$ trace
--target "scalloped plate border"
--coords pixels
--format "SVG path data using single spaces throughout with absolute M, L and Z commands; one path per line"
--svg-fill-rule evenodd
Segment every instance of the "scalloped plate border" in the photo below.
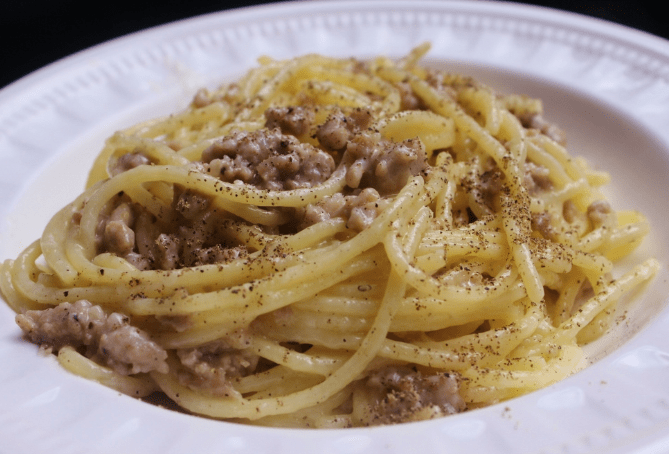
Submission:
M 500 69 L 550 81 L 620 110 L 650 134 L 666 151 L 669 147 L 669 43 L 662 39 L 610 23 L 541 8 L 496 2 L 360 1 L 282 3 L 218 13 L 169 24 L 110 41 L 54 63 L 0 90 L 0 199 L 7 201 L 0 208 L 0 248 L 6 258 L 8 220 L 26 185 L 83 135 L 114 127 L 184 104 L 197 88 L 237 77 L 263 53 L 280 59 L 310 51 L 339 56 L 403 55 L 419 42 L 433 41 L 430 59 Z M 228 424 L 175 413 L 150 406 L 63 373 L 54 360 L 37 357 L 34 347 L 20 342 L 9 309 L 0 307 L 0 360 L 12 367 L 0 368 L 0 452 L 115 452 L 176 453 L 210 449 L 216 452 L 356 453 L 363 452 L 407 452 L 420 443 L 422 452 L 543 452 L 547 453 L 618 452 L 669 447 L 666 429 L 669 425 L 669 345 L 663 335 L 669 325 L 669 315 L 665 309 L 654 322 L 614 354 L 560 384 L 506 403 L 445 419 L 383 428 L 318 431 L 268 429 Z M 616 389 L 630 393 L 613 402 L 609 399 Z

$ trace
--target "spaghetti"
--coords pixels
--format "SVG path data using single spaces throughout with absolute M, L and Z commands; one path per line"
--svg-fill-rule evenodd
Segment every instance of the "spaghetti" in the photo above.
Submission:
M 185 411 L 214 418 L 267 425 L 310 427 L 349 427 L 429 419 L 499 402 L 557 382 L 585 365 L 581 346 L 601 336 L 613 322 L 621 295 L 651 278 L 660 265 L 652 258 L 613 279 L 612 262 L 632 252 L 650 228 L 637 212 L 615 212 L 597 190 L 609 177 L 567 154 L 560 130 L 543 120 L 541 101 L 517 95 L 501 95 L 467 77 L 425 68 L 417 63 L 430 47 L 424 44 L 397 63 L 382 57 L 369 62 L 310 55 L 281 62 L 266 58 L 239 81 L 212 92 L 201 90 L 186 111 L 131 127 L 110 137 L 92 168 L 86 190 L 51 219 L 40 239 L 2 266 L 1 291 L 29 339 L 55 352 L 64 368 L 132 396 L 144 397 L 163 392 Z

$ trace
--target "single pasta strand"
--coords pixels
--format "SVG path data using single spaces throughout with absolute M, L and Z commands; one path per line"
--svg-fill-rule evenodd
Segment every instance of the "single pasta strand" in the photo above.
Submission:
M 660 266 L 658 261 L 654 259 L 649 259 L 635 267 L 616 280 L 605 287 L 601 293 L 593 297 L 587 302 L 569 319 L 563 322 L 552 337 L 555 342 L 564 342 L 566 338 L 573 337 L 595 317 L 599 313 L 607 307 L 614 303 L 622 294 L 649 279 L 659 270 Z
M 102 384 L 132 397 L 145 397 L 158 390 L 157 386 L 148 376 L 144 377 L 126 376 L 116 373 L 110 369 L 101 366 L 80 354 L 70 347 L 65 347 L 59 350 L 57 357 L 60 364 L 69 371 L 80 376 L 97 381 Z

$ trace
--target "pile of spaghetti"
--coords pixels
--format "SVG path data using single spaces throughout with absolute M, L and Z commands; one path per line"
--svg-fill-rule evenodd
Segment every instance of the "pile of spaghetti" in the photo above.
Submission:
M 186 111 L 131 127 L 110 137 L 91 171 L 86 191 L 52 218 L 40 239 L 2 266 L 1 289 L 26 337 L 54 353 L 66 369 L 138 398 L 165 393 L 185 411 L 214 418 L 276 426 L 349 427 L 428 419 L 496 403 L 544 387 L 572 374 L 586 363 L 581 347 L 602 335 L 615 321 L 617 300 L 653 275 L 659 266 L 653 258 L 614 278 L 612 262 L 632 252 L 650 228 L 639 212 L 615 212 L 597 189 L 609 178 L 566 152 L 561 131 L 543 119 L 541 101 L 521 96 L 500 94 L 469 78 L 418 65 L 429 46 L 424 44 L 399 61 L 381 57 L 368 62 L 311 55 L 280 62 L 267 58 L 240 80 L 213 91 L 201 90 Z

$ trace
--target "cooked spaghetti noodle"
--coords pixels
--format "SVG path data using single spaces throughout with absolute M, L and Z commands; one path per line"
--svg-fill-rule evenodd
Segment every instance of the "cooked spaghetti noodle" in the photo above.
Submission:
M 609 178 L 567 153 L 560 130 L 543 120 L 541 101 L 517 95 L 501 95 L 469 78 L 419 66 L 427 44 L 396 63 L 384 57 L 368 62 L 311 55 L 284 61 L 265 58 L 241 80 L 212 92 L 201 90 L 186 111 L 128 128 L 110 137 L 91 170 L 86 191 L 51 219 L 40 239 L 2 266 L 1 290 L 29 339 L 55 352 L 64 368 L 135 397 L 163 392 L 185 411 L 214 418 L 277 426 L 350 427 L 433 418 L 499 402 L 554 383 L 585 365 L 581 346 L 601 336 L 613 322 L 620 295 L 650 279 L 659 266 L 652 258 L 614 279 L 612 262 L 632 252 L 650 228 L 639 212 L 615 212 L 597 189 Z

